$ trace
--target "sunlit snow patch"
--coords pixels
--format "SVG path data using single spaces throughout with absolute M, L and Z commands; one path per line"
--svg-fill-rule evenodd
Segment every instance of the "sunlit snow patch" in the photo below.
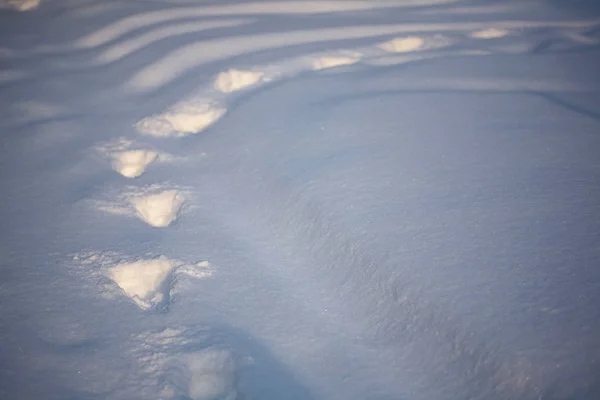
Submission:
M 398 37 L 382 43 L 378 44 L 377 47 L 382 50 L 391 53 L 404 53 L 443 48 L 453 43 L 451 39 L 442 35 L 436 35 L 438 34 L 423 37 L 415 36 Z
M 319 58 L 314 61 L 312 66 L 314 70 L 319 70 L 337 67 L 340 66 L 350 65 L 355 63 L 359 61 L 359 58 L 353 57 L 335 57 L 325 56 Z
M 167 227 L 176 219 L 184 200 L 182 195 L 176 190 L 167 190 L 162 192 L 132 199 L 132 203 L 141 219 L 150 225 L 156 227 Z
M 127 263 L 118 264 L 109 270 L 109 276 L 123 291 L 126 295 L 134 301 L 141 309 L 145 310 L 163 306 L 169 302 L 170 283 L 170 278 L 174 269 L 178 266 L 176 262 L 161 256 L 157 259 L 143 260 Z
M 117 194 L 107 193 L 107 197 L 112 197 L 114 200 L 96 200 L 90 201 L 96 209 L 115 215 L 136 216 L 148 224 L 155 227 L 167 227 L 177 219 L 183 207 L 188 201 L 190 196 L 188 191 L 165 184 L 157 184 L 146 187 L 140 188 L 133 187 L 124 192 Z
M 510 34 L 510 31 L 505 29 L 493 28 L 488 29 L 480 30 L 472 32 L 470 35 L 472 38 L 481 39 L 491 39 L 504 37 Z
M 116 140 L 97 147 L 98 152 L 110 161 L 112 167 L 115 171 L 128 178 L 136 178 L 143 174 L 147 166 L 156 161 L 166 161 L 172 158 L 170 155 L 158 152 L 139 144 L 125 138 L 120 138 Z
M 0 2 L 0 8 L 11 8 L 15 9 L 19 11 L 26 11 L 31 10 L 39 6 L 41 0 L 5 0 Z
M 202 131 L 213 124 L 225 114 L 226 109 L 213 101 L 204 99 L 186 102 L 177 105 L 167 112 L 140 120 L 136 125 L 138 132 L 148 135 L 159 137 L 179 137 L 197 133 Z
M 415 36 L 407 36 L 409 37 L 397 38 L 393 39 L 378 45 L 379 48 L 385 51 L 398 53 L 405 52 L 417 51 L 424 47 L 425 42 L 424 38 L 419 37 Z
M 213 271 L 212 266 L 206 261 L 192 263 L 163 256 L 155 256 L 148 254 L 139 258 L 134 258 L 110 251 L 102 252 L 84 252 L 72 255 L 72 261 L 78 272 L 92 278 L 94 286 L 100 283 L 102 296 L 107 299 L 115 300 L 120 294 L 124 294 L 143 310 L 163 310 L 168 308 L 173 293 L 185 293 L 187 289 L 185 287 L 179 290 L 174 284 L 176 280 L 179 284 L 189 283 L 197 279 L 205 279 L 211 276 Z M 120 290 L 116 292 L 115 283 Z
M 220 73 L 217 77 L 214 84 L 214 88 L 219 91 L 225 93 L 230 93 L 256 84 L 262 79 L 263 73 L 256 71 L 247 71 L 232 69 L 228 70 L 228 71 Z
M 112 165 L 115 170 L 125 177 L 134 178 L 141 175 L 149 164 L 156 160 L 158 153 L 152 151 L 142 150 L 132 150 L 130 151 L 126 151 L 115 153 L 113 156 L 114 159 Z

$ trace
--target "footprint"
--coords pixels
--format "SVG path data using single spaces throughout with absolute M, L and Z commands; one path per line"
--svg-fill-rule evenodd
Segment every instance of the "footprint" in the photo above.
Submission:
M 159 193 L 132 199 L 132 203 L 141 219 L 150 225 L 156 227 L 168 227 L 177 217 L 184 200 L 183 196 L 176 190 L 167 190 Z
M 217 349 L 207 349 L 187 356 L 187 365 L 191 376 L 188 387 L 188 396 L 194 400 L 210 400 L 214 399 L 233 400 L 237 399 L 237 392 L 235 383 L 236 379 L 236 364 L 234 359 L 229 351 Z
M 167 227 L 177 219 L 190 198 L 189 191 L 166 184 L 157 184 L 141 188 L 131 187 L 119 194 L 108 193 L 106 197 L 111 197 L 115 200 L 95 200 L 89 201 L 95 209 L 115 215 L 121 215 L 140 218 L 141 220 L 154 227 Z
M 324 56 L 319 58 L 312 63 L 312 70 L 319 70 L 337 67 L 339 66 L 350 65 L 356 63 L 361 59 L 354 57 L 340 57 Z
M 230 93 L 256 84 L 263 79 L 263 73 L 256 71 L 247 71 L 232 69 L 221 73 L 217 77 L 214 84 L 215 89 L 223 93 Z
M 185 283 L 190 279 L 205 279 L 212 276 L 212 266 L 206 261 L 194 263 L 148 254 L 140 258 L 133 258 L 122 255 L 116 252 L 83 252 L 72 256 L 67 265 L 72 264 L 77 268 L 77 273 L 89 276 L 96 287 L 100 281 L 102 297 L 112 300 L 124 294 L 129 298 L 142 310 L 155 310 L 159 311 L 168 309 L 173 294 L 178 292 L 178 285 L 174 285 L 174 282 Z
M 409 52 L 416 51 L 424 47 L 425 41 L 423 38 L 415 36 L 409 36 L 402 38 L 396 38 L 386 42 L 380 43 L 377 47 L 385 51 L 395 53 Z
M 170 110 L 162 114 L 142 119 L 135 125 L 139 133 L 159 137 L 180 137 L 201 132 L 219 120 L 226 113 L 226 108 L 220 105 L 214 100 L 201 99 L 181 103 L 176 105 Z
M 158 153 L 152 151 L 140 150 L 128 151 L 118 152 L 113 155 L 113 161 L 112 165 L 115 170 L 125 177 L 133 178 L 138 177 L 144 172 L 146 167 L 157 159 Z
M 109 269 L 109 276 L 123 291 L 126 295 L 130 298 L 143 310 L 167 307 L 170 300 L 170 289 L 172 273 L 174 269 L 178 266 L 176 262 L 161 256 L 157 259 L 141 260 L 129 263 L 121 263 Z
M 503 37 L 507 36 L 511 33 L 509 30 L 497 28 L 490 28 L 488 29 L 478 30 L 470 33 L 470 38 L 481 39 L 494 39 Z
M 147 376 L 149 382 L 154 378 L 154 388 L 158 387 L 160 398 L 176 399 L 182 398 L 196 400 L 236 400 L 239 395 L 237 384 L 239 370 L 245 364 L 254 362 L 251 357 L 238 357 L 229 349 L 220 345 L 215 346 L 214 332 L 209 327 L 168 327 L 159 331 L 152 331 L 132 336 L 132 342 L 138 344 L 134 348 L 132 356 L 140 363 L 140 372 Z
M 452 44 L 452 40 L 445 36 L 437 34 L 435 35 L 421 37 L 417 36 L 408 36 L 395 38 L 377 45 L 378 49 L 391 53 L 404 53 L 443 48 Z
M 149 165 L 156 161 L 166 162 L 174 158 L 167 154 L 158 152 L 143 145 L 137 144 L 132 141 L 125 138 L 120 138 L 116 140 L 97 147 L 96 150 L 104 157 L 109 160 L 112 167 L 115 171 L 128 178 L 135 178 L 141 176 Z

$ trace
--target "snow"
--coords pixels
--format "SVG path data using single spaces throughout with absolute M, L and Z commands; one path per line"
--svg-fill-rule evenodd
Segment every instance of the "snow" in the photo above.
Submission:
M 180 0 L 97 2 L 86 0 L 42 1 L 0 1 L 0 217 L 3 227 L 0 242 L 0 399 L 202 400 L 523 399 L 599 398 L 600 300 L 600 184 L 600 69 L 600 8 L 592 1 L 375 0 L 322 0 L 220 1 Z
M 138 122 L 136 126 L 140 133 L 158 137 L 181 136 L 198 133 L 209 127 L 221 118 L 226 113 L 226 108 L 222 107 L 211 100 L 191 100 L 184 103 L 178 104 L 168 111 L 162 114 L 145 118 Z
M 19 11 L 29 11 L 34 9 L 40 5 L 40 0 L 2 0 L 0 3 L 0 8 L 12 8 Z
M 479 39 L 493 39 L 500 38 L 506 36 L 510 34 L 510 31 L 503 29 L 493 28 L 489 28 L 491 29 L 487 29 L 476 31 L 471 33 L 471 37 Z
M 205 351 L 189 355 L 188 360 L 188 367 L 191 372 L 191 377 L 189 387 L 189 396 L 195 400 L 208 400 L 217 398 L 225 400 L 233 400 L 237 398 L 237 393 L 235 387 L 235 363 L 230 354 L 222 350 L 210 349 Z
M 259 72 L 230 69 L 228 71 L 220 73 L 217 77 L 214 85 L 215 89 L 224 93 L 229 93 L 243 89 L 249 86 L 255 85 L 257 83 L 263 78 L 263 73 Z
M 341 66 L 350 65 L 355 63 L 360 60 L 356 58 L 346 57 L 323 57 L 314 61 L 313 65 L 313 69 L 318 70 L 331 68 Z
M 176 266 L 175 263 L 165 258 L 150 260 L 142 260 L 131 263 L 124 263 L 116 265 L 110 269 L 110 277 L 125 293 L 129 297 L 133 300 L 143 309 L 147 309 L 151 307 L 159 305 L 168 300 L 168 277 Z
M 175 190 L 167 190 L 162 192 L 141 197 L 133 198 L 132 203 L 141 219 L 145 222 L 154 227 L 168 227 L 176 218 L 183 202 L 182 194 Z

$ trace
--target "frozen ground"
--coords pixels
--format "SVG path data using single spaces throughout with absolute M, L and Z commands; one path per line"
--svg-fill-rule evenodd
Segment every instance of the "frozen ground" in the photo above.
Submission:
M 3 0 L 0 9 L 0 398 L 19 400 L 170 400 L 322 400 L 599 399 L 600 395 L 600 7 L 594 0 L 278 0 L 274 1 L 160 0 Z

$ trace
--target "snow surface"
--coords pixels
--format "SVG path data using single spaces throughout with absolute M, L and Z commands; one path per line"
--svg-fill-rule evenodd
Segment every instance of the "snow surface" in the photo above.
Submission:
M 600 106 L 600 4 L 591 0 L 253 0 L 58 1 L 0 0 L 0 222 L 0 399 L 331 400 L 600 399 Z

